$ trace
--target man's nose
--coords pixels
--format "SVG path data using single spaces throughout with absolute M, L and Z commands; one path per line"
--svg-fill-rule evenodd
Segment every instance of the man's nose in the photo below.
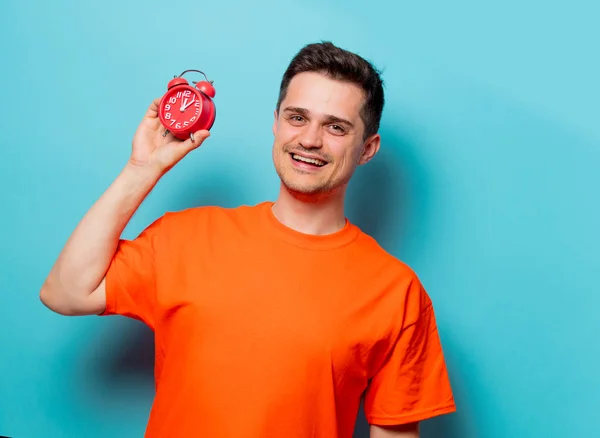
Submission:
M 299 140 L 300 144 L 306 148 L 321 148 L 323 144 L 321 127 L 315 123 L 307 124 L 301 134 Z

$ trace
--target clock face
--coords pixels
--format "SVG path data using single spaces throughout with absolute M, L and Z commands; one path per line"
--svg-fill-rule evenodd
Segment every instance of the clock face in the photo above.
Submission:
M 180 90 L 176 88 L 166 94 L 163 103 L 162 111 L 165 125 L 169 130 L 183 130 L 194 124 L 199 119 L 201 108 L 201 99 L 199 93 L 193 90 L 187 89 Z

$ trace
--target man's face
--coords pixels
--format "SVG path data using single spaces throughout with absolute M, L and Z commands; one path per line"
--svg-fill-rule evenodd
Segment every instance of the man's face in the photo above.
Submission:
M 329 194 L 345 189 L 357 166 L 366 163 L 379 149 L 379 134 L 363 140 L 365 126 L 360 116 L 360 111 L 364 101 L 364 93 L 359 86 L 345 82 L 338 81 L 317 73 L 302 73 L 295 76 L 290 82 L 286 96 L 275 116 L 273 131 L 275 136 L 272 154 L 276 170 L 283 184 L 292 192 L 307 196 Z

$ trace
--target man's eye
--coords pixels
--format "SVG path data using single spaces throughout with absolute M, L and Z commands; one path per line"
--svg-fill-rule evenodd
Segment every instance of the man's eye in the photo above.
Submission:
M 345 133 L 345 129 L 342 126 L 338 125 L 330 125 L 330 130 L 331 128 L 334 134 L 340 135 Z

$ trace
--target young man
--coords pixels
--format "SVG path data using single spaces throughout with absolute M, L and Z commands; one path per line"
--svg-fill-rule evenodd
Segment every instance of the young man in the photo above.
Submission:
M 357 166 L 367 163 L 380 150 L 379 123 L 384 102 L 382 83 L 378 73 L 365 59 L 328 43 L 306 45 L 294 58 L 283 77 L 273 125 L 273 163 L 282 183 L 277 201 L 228 209 L 208 205 L 164 214 L 131 241 L 119 237 L 132 215 L 162 176 L 210 135 L 205 131 L 195 132 L 195 143 L 162 136 L 164 130 L 157 117 L 157 99 L 153 102 L 134 136 L 131 157 L 122 172 L 75 228 L 40 292 L 42 303 L 63 315 L 122 315 L 142 321 L 154 330 L 156 393 L 147 428 L 146 437 L 351 438 L 361 399 L 373 438 L 393 437 L 418 438 L 418 421 L 455 410 L 431 301 L 413 270 L 387 253 L 343 215 L 346 187 Z

